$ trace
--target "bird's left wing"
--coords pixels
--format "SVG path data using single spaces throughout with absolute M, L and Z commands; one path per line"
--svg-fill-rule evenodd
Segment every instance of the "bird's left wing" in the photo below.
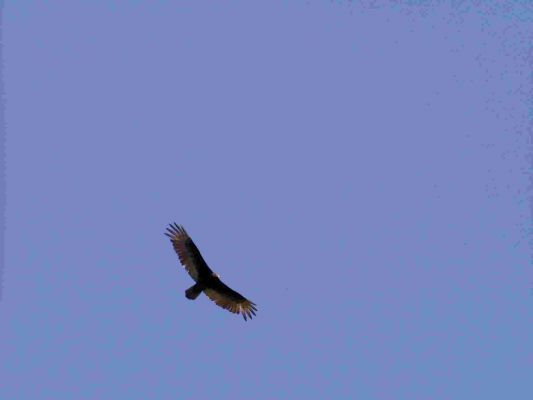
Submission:
M 252 315 L 255 316 L 257 309 L 255 304 L 237 292 L 233 290 L 223 283 L 219 278 L 215 278 L 209 286 L 208 288 L 204 289 L 204 293 L 219 306 L 233 313 L 241 314 L 246 321 L 248 318 L 252 319 Z

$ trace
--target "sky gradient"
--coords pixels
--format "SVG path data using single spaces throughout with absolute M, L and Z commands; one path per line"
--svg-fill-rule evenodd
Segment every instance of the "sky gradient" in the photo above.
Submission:
M 531 399 L 533 362 L 529 180 L 531 147 L 528 103 L 531 87 L 528 53 L 532 12 L 526 2 L 451 2 L 241 1 L 5 1 L 2 15 L 4 106 L 6 134 L 5 248 L 0 309 L 0 398 L 5 399 L 485 399 Z M 162 232 L 172 221 L 183 224 L 211 267 L 226 283 L 259 305 L 258 315 L 251 322 L 219 309 L 203 295 L 191 303 L 183 294 L 192 283 Z

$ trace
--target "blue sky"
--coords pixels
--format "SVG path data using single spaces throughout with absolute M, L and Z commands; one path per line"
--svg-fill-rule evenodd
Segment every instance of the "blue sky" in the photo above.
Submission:
M 532 13 L 526 2 L 470 2 L 222 1 L 26 1 L 5 1 L 2 13 L 6 139 L 7 206 L 0 326 L 0 397 L 8 399 L 227 399 L 313 399 L 336 398 L 381 399 L 530 399 L 533 362 L 528 192 L 528 92 L 530 88 L 527 49 Z M 215 306 L 203 295 L 194 302 L 186 300 L 183 291 L 192 284 L 162 232 L 172 220 L 185 226 L 213 270 L 228 284 L 259 305 L 258 317 L 248 322 Z

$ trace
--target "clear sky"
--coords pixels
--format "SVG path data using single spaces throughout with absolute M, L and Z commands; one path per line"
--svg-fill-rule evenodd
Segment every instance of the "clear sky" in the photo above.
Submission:
M 7 203 L 2 298 L 0 305 L 0 399 L 15 399 L 532 399 L 533 337 L 528 194 L 528 93 L 531 89 L 527 52 L 533 16 L 529 2 L 395 1 L 157 1 L 5 0 L 2 18 L 5 98 Z M 191 303 L 183 294 L 192 283 L 162 232 L 171 220 L 184 225 L 210 265 L 226 283 L 258 304 L 259 315 L 248 322 L 217 307 L 203 295 Z

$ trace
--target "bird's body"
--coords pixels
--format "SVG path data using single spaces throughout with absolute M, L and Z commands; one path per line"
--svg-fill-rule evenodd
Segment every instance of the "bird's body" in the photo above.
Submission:
M 241 314 L 245 320 L 254 316 L 257 309 L 254 303 L 248 300 L 243 296 L 230 288 L 221 281 L 219 276 L 212 271 L 207 264 L 196 246 L 183 227 L 175 224 L 170 224 L 170 226 L 165 233 L 170 239 L 174 249 L 178 255 L 180 261 L 192 278 L 196 283 L 185 291 L 185 296 L 191 300 L 195 299 L 203 292 L 213 301 L 222 308 L 234 313 Z

